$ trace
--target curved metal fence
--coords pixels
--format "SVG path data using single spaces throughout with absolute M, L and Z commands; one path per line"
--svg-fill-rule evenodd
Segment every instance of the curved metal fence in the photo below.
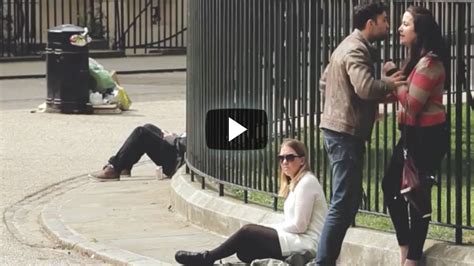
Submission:
M 320 97 L 318 81 L 332 51 L 342 39 L 350 33 L 353 7 L 359 1 L 349 0 L 191 0 L 188 9 L 187 129 L 189 134 L 187 164 L 193 175 L 203 176 L 203 188 L 206 178 L 220 183 L 220 194 L 224 195 L 224 186 L 238 187 L 244 190 L 244 200 L 247 201 L 248 191 L 261 191 L 273 197 L 273 207 L 277 207 L 278 170 L 279 166 L 276 159 L 280 144 L 284 138 L 290 137 L 302 140 L 308 147 L 311 166 L 320 180 L 328 199 L 331 195 L 331 176 L 318 127 L 320 120 Z M 442 28 L 451 48 L 451 83 L 445 98 L 452 127 L 451 148 L 437 175 L 439 186 L 433 189 L 434 208 L 433 223 L 455 228 L 455 242 L 462 243 L 462 230 L 473 230 L 471 212 L 473 207 L 472 194 L 473 153 L 472 110 L 473 106 L 471 94 L 474 62 L 473 57 L 474 15 L 473 4 L 466 1 L 425 1 L 421 3 L 431 9 L 438 20 L 442 22 Z M 212 150 L 206 147 L 204 131 L 206 111 L 220 108 L 253 108 L 266 110 L 268 117 L 268 144 L 265 149 L 244 151 Z M 377 214 L 387 214 L 382 198 L 381 180 L 399 134 L 396 128 L 395 115 L 396 105 L 380 105 L 380 119 L 376 122 L 371 141 L 367 143 L 364 174 L 364 192 L 361 210 Z M 389 1 L 391 35 L 382 43 L 378 44 L 381 59 L 376 68 L 380 73 L 381 61 L 391 58 L 398 62 L 406 57 L 396 34 L 403 12 L 412 3 L 405 1 Z

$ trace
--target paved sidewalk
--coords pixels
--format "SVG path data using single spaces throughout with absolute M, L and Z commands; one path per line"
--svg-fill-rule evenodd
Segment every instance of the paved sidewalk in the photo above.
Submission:
M 149 71 L 151 70 L 155 71 L 162 70 L 182 70 L 186 68 L 186 55 L 168 55 L 164 56 L 133 56 L 121 58 L 100 58 L 96 60 L 108 70 L 125 71 L 141 71 L 145 70 Z M 0 63 L 0 78 L 8 76 L 15 76 L 19 75 L 23 76 L 42 75 L 46 75 L 46 61 L 34 61 L 32 62 L 14 62 Z
M 99 258 L 111 263 L 125 263 L 137 265 L 151 264 L 155 265 L 168 264 L 177 264 L 174 260 L 174 254 L 178 249 L 192 250 L 196 251 L 213 248 L 224 240 L 223 237 L 196 227 L 175 212 L 170 204 L 170 179 L 159 180 L 154 176 L 155 167 L 152 161 L 135 167 L 132 172 L 132 177 L 124 179 L 118 182 L 99 182 L 90 180 L 85 176 L 81 178 L 66 192 L 45 205 L 41 218 L 43 226 L 53 237 L 59 239 L 63 246 L 75 249 L 91 257 Z M 224 261 L 236 261 L 235 257 L 231 258 Z

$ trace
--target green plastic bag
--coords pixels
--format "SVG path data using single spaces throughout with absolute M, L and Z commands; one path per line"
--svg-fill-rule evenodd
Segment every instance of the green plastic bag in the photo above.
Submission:
M 96 83 L 96 87 L 91 89 L 96 92 L 97 91 L 101 93 L 103 93 L 108 89 L 113 89 L 116 85 L 109 72 L 101 65 L 98 62 L 91 58 L 89 58 L 89 72 L 91 76 L 92 76 Z

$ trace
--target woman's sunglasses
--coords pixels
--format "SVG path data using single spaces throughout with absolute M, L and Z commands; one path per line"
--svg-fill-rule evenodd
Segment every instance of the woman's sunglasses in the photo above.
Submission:
M 294 161 L 295 158 L 304 157 L 302 156 L 293 154 L 289 154 L 287 155 L 278 155 L 277 158 L 279 159 L 280 163 L 283 163 L 285 159 L 287 162 L 291 162 Z

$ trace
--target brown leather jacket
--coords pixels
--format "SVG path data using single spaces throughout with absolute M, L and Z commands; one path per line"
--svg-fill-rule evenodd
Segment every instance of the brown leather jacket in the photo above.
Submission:
M 388 83 L 382 80 L 376 80 L 374 74 L 375 72 L 374 63 L 376 59 L 376 49 L 367 41 L 359 30 L 355 29 L 352 34 L 345 38 L 333 52 L 331 56 L 330 61 L 325 70 L 320 81 L 320 88 L 323 100 L 323 112 L 321 116 L 320 128 L 323 128 L 356 136 L 366 140 L 370 138 L 371 132 L 375 118 L 377 102 L 381 101 L 387 94 L 393 90 L 393 83 Z

